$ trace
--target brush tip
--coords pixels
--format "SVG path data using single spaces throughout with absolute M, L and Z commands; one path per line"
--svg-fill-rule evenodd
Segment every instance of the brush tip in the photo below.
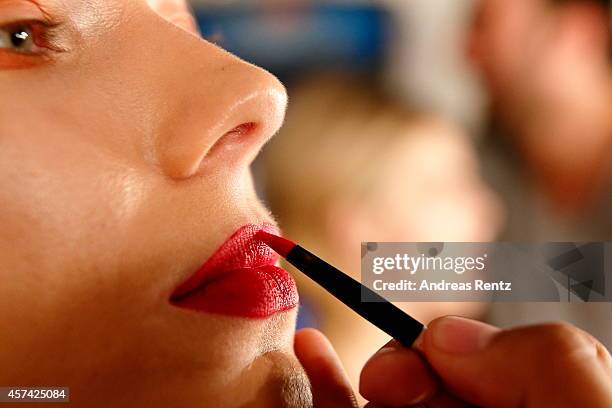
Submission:
M 271 248 L 276 252 L 283 257 L 286 257 L 287 255 L 296 245 L 295 243 L 285 238 L 261 230 L 257 232 L 255 237 L 260 240 Z

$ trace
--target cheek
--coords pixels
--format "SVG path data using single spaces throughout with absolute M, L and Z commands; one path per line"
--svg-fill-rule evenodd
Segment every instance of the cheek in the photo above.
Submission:
M 143 184 L 127 169 L 114 166 L 91 146 L 68 141 L 50 132 L 45 132 L 45 138 L 35 138 L 28 135 L 2 134 L 3 143 L 0 152 L 0 177 L 2 208 L 1 215 L 3 228 L 0 238 L 4 240 L 18 239 L 17 243 L 11 246 L 15 256 L 24 251 L 33 251 L 39 256 L 26 259 L 33 262 L 44 260 L 49 268 L 57 261 L 64 265 L 71 259 L 97 257 L 91 249 L 105 246 L 100 237 L 119 229 L 123 220 L 131 218 L 143 196 Z
M 127 172 L 120 172 L 103 161 L 88 145 L 70 144 L 49 129 L 39 137 L 34 137 L 29 133 L 1 132 L 0 155 L 0 225 L 0 258 L 2 262 L 0 277 L 4 283 L 0 289 L 0 298 L 9 299 L 19 294 L 21 304 L 28 300 L 53 303 L 54 298 L 60 296 L 77 296 L 85 282 L 92 279 L 91 274 L 100 272 L 93 265 L 100 265 L 112 248 L 113 242 L 108 238 L 121 233 L 122 222 L 134 212 L 142 192 L 142 186 Z
M 144 197 L 144 183 L 131 175 L 129 169 L 117 169 L 86 146 L 39 145 L 26 151 L 26 144 L 14 142 L 15 150 L 3 149 L 0 155 L 0 178 L 2 211 L 0 215 L 0 258 L 3 264 L 0 268 L 0 309 L 15 312 L 0 315 L 0 331 L 11 328 L 13 339 L 3 339 L 1 357 L 18 358 L 28 349 L 64 355 L 69 363 L 47 359 L 49 372 L 56 372 L 63 367 L 85 371 L 84 365 L 94 359 L 97 365 L 114 364 L 119 360 L 115 354 L 123 350 L 139 349 L 126 341 L 107 349 L 110 339 L 117 333 L 129 340 L 137 330 L 135 324 L 142 316 L 148 293 L 142 288 L 156 273 L 153 263 L 141 258 L 137 260 L 131 248 L 144 241 L 142 230 L 147 228 L 144 222 L 139 228 L 136 217 Z M 46 370 L 43 364 L 29 371 L 43 374 Z M 70 350 L 83 344 L 82 354 Z M 61 135 L 47 135 L 57 142 Z
M 0 360 L 18 359 L 19 363 L 7 366 L 31 373 L 44 373 L 46 364 L 67 369 L 69 365 L 54 360 L 64 358 L 87 364 L 88 359 L 73 350 L 68 354 L 73 338 L 80 338 L 76 344 L 101 345 L 109 332 L 116 311 L 108 300 L 117 290 L 117 274 L 112 266 L 121 238 L 123 221 L 132 216 L 143 194 L 143 185 L 125 169 L 120 169 L 89 145 L 77 141 L 51 126 L 45 126 L 44 132 L 30 120 L 27 133 L 4 121 L 0 121 L 0 260 L 0 310 L 13 312 L 0 314 L 0 333 L 10 328 L 12 335 L 1 340 Z M 41 366 L 30 370 L 24 368 L 31 360 L 19 361 L 25 350 L 34 355 L 41 347 L 41 335 L 45 340 L 43 348 L 56 351 L 56 356 L 34 363 Z M 54 123 L 48 119 L 40 123 Z

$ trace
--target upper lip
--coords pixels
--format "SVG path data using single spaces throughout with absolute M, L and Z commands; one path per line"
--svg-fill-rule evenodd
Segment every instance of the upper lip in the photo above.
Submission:
M 275 252 L 255 236 L 261 230 L 277 235 L 281 234 L 279 230 L 274 224 L 269 223 L 257 224 L 247 224 L 237 229 L 213 254 L 197 271 L 175 289 L 171 296 L 172 301 L 183 299 L 196 292 L 210 282 L 230 271 L 246 268 L 255 268 L 268 265 L 274 265 L 280 257 Z

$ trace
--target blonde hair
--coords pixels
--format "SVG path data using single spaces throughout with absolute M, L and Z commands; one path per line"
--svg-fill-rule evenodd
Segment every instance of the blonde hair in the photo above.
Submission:
M 405 107 L 389 99 L 374 86 L 358 77 L 347 78 L 343 76 L 329 75 L 301 83 L 290 92 L 290 106 L 284 127 L 265 150 L 264 163 L 265 195 L 269 205 L 284 227 L 298 222 L 302 225 L 309 223 L 315 229 L 321 213 L 332 199 L 339 195 L 364 197 L 368 195 L 379 174 L 381 166 L 398 140 L 407 135 L 405 129 L 413 125 L 416 115 Z

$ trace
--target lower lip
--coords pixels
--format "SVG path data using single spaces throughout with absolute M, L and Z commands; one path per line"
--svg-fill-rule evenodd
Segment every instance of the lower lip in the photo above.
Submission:
M 276 313 L 288 310 L 298 306 L 298 294 L 295 282 L 288 272 L 271 264 L 259 267 L 238 269 L 223 274 L 196 292 L 182 299 L 172 301 L 177 306 L 198 311 L 235 316 L 254 318 L 266 318 Z

